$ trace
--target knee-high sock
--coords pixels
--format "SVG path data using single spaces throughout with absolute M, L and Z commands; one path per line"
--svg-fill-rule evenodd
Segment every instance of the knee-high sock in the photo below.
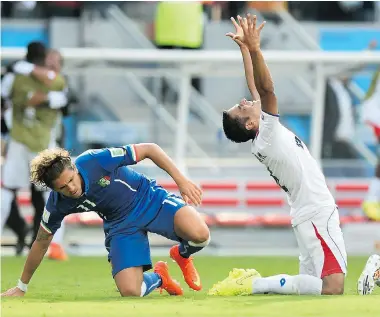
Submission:
M 210 241 L 210 236 L 207 240 L 201 243 L 195 243 L 191 241 L 186 241 L 184 240 L 180 243 L 179 248 L 179 252 L 182 257 L 187 258 L 188 258 L 193 254 L 200 251 L 201 250 L 208 245 Z

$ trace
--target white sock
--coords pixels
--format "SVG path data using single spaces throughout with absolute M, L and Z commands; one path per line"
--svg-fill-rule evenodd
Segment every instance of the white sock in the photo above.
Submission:
M 321 295 L 322 289 L 322 279 L 309 275 L 304 275 L 304 274 L 292 276 L 284 274 L 269 277 L 254 279 L 253 282 L 253 294 L 262 294 L 269 293 L 289 295 L 295 294 L 302 295 Z
M 62 221 L 61 226 L 56 232 L 53 237 L 52 242 L 57 244 L 62 245 L 63 243 L 63 239 L 64 235 L 65 227 L 64 221 Z
M 1 188 L 1 231 L 2 231 L 10 213 L 12 201 L 14 197 L 14 193 L 11 191 L 5 188 Z
M 371 181 L 369 187 L 367 195 L 366 200 L 372 202 L 376 202 L 380 201 L 380 178 L 374 177 Z

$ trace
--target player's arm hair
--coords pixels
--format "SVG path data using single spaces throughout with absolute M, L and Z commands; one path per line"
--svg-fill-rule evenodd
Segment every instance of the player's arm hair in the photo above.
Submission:
M 244 66 L 245 74 L 247 85 L 253 99 L 254 100 L 260 100 L 260 94 L 259 94 L 255 84 L 254 72 L 250 54 L 249 50 L 245 45 L 241 45 L 240 48 L 243 60 Z
M 43 259 L 45 254 L 46 253 L 51 242 L 53 237 L 53 235 L 44 230 L 41 226 L 39 231 L 26 260 L 23 271 L 21 277 L 21 281 L 26 284 L 28 284 L 32 277 L 35 271 L 36 271 Z
M 152 143 L 142 143 L 140 144 L 135 144 L 136 155 L 139 161 L 143 160 L 147 158 L 151 159 L 156 165 L 168 173 L 177 184 L 186 178 L 180 171 L 172 160 L 161 147 L 156 144 Z
M 260 96 L 261 102 L 262 110 L 268 113 L 278 115 L 278 110 L 277 99 L 275 95 L 274 89 L 274 85 L 268 66 L 267 66 L 260 48 L 250 51 L 251 60 L 253 65 L 254 77 L 256 87 Z

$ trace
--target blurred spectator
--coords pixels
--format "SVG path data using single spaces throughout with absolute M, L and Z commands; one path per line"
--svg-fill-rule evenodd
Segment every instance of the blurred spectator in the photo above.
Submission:
M 340 21 L 353 21 L 357 22 L 374 21 L 375 13 L 375 2 L 369 1 L 317 1 L 313 2 L 295 1 L 289 1 L 288 4 L 289 10 L 297 19 L 302 20 L 329 21 L 329 22 Z
M 0 5 L 1 7 L 1 17 L 8 18 L 10 18 L 12 15 L 14 3 L 10 1 L 1 1 Z
M 247 2 L 243 1 L 203 1 L 209 18 L 214 21 L 227 20 L 234 16 L 235 17 L 240 14 L 244 14 Z
M 54 124 L 58 109 L 62 107 L 67 103 L 67 99 L 63 91 L 58 91 L 64 87 L 64 80 L 54 71 L 44 68 L 46 57 L 46 49 L 41 42 L 33 42 L 28 45 L 26 60 L 16 62 L 12 67 L 12 72 L 7 72 L 2 81 L 2 98 L 10 98 L 12 106 L 12 120 L 8 127 L 11 131 L 9 147 L 3 170 L 3 186 L 1 190 L 1 212 L 2 228 L 11 210 L 8 222 L 12 227 L 17 227 L 21 232 L 25 230 L 25 223 L 19 215 L 14 193 L 20 188 L 25 188 L 29 182 L 29 171 L 27 166 L 34 153 L 38 152 L 47 147 L 50 139 L 50 133 Z M 42 213 L 44 206 L 43 198 L 41 192 L 35 191 L 39 196 L 40 205 L 36 206 L 36 214 Z M 16 252 L 21 253 L 25 241 L 21 241 L 18 245 Z M 50 88 L 55 91 L 47 92 Z M 34 195 L 32 189 L 32 203 Z M 20 238 L 20 232 L 16 232 Z
M 377 143 L 378 159 L 374 175 L 371 180 L 366 198 L 363 204 L 363 210 L 369 219 L 377 221 L 380 221 L 380 67 L 378 67 L 373 76 L 370 87 L 365 97 L 365 99 L 362 105 L 362 120 L 373 128 L 374 133 Z
M 268 12 L 280 10 L 283 10 L 287 8 L 287 2 L 285 1 L 249 1 L 248 3 L 248 7 L 251 8 L 255 9 L 261 12 Z
M 358 157 L 357 151 L 352 147 L 351 142 L 354 136 L 355 126 L 353 108 L 353 101 L 351 96 L 347 87 L 348 79 L 343 80 L 339 78 L 329 78 L 327 82 L 325 101 L 325 107 L 323 133 L 323 158 L 333 158 L 337 159 L 342 158 L 349 159 Z
M 158 48 L 165 49 L 201 49 L 203 44 L 204 28 L 204 15 L 202 3 L 197 1 L 191 2 L 164 2 L 158 2 L 155 19 L 155 43 Z M 192 81 L 194 88 L 200 91 L 200 78 L 193 78 Z M 167 87 L 164 83 L 163 88 L 163 96 L 167 90 Z
M 73 17 L 77 18 L 80 17 L 82 2 L 80 1 L 43 1 L 45 2 L 40 2 L 41 6 L 42 6 L 45 17 L 49 18 L 54 17 Z

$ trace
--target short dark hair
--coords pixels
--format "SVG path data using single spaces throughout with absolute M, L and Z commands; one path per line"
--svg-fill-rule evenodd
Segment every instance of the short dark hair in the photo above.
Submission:
M 228 139 L 234 142 L 239 143 L 246 142 L 254 138 L 256 134 L 256 130 L 250 130 L 246 129 L 245 125 L 248 118 L 239 118 L 237 117 L 233 118 L 229 115 L 227 111 L 223 111 L 223 129 L 225 134 Z
M 31 175 L 31 182 L 37 186 L 46 187 L 53 189 L 53 182 L 60 176 L 64 169 L 68 168 L 74 170 L 75 166 L 71 160 L 70 154 L 67 150 L 60 148 L 56 148 L 54 149 L 48 149 L 41 152 L 31 161 L 31 165 L 30 169 Z
M 34 42 L 30 42 L 27 47 L 27 50 L 26 59 L 28 62 L 42 66 L 45 64 L 45 60 L 47 51 L 45 45 L 41 42 L 36 42 L 38 41 Z

